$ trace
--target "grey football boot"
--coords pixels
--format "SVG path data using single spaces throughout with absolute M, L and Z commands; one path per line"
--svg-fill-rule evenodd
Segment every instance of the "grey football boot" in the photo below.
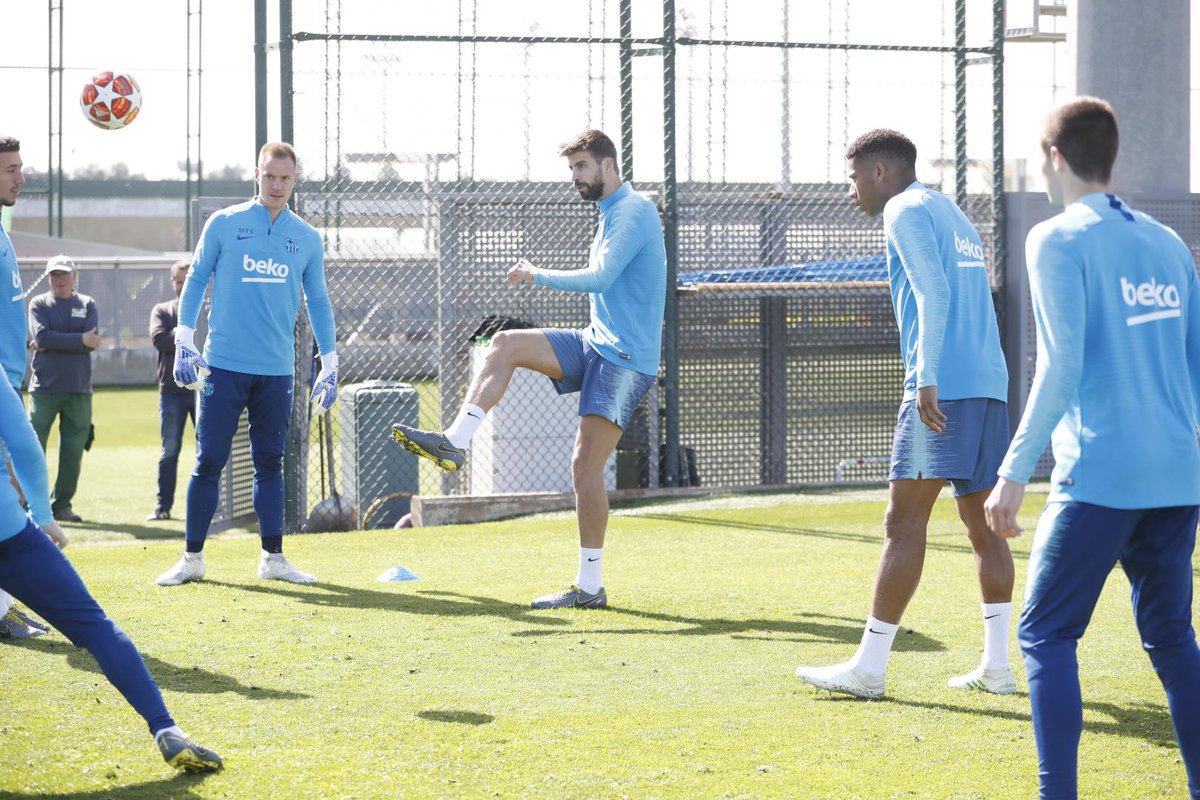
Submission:
M 217 772 L 224 768 L 222 759 L 213 751 L 197 743 L 185 735 L 169 730 L 162 730 L 155 737 L 155 742 L 167 764 L 177 769 L 193 773 Z
M 23 615 L 16 608 L 12 608 L 0 618 L 0 639 L 17 639 L 32 638 L 44 635 L 49 631 L 41 626 L 33 624 L 33 621 Z
M 571 608 L 605 608 L 607 604 L 607 596 L 604 588 L 600 587 L 596 593 L 588 593 L 582 590 L 578 585 L 572 584 L 554 593 L 532 600 L 531 607 L 536 609 Z
M 465 459 L 465 450 L 454 447 L 443 433 L 416 429 L 406 425 L 397 423 L 391 426 L 393 440 L 402 445 L 410 452 L 433 461 L 442 469 L 449 472 L 456 472 L 463 466 Z
M 50 632 L 50 626 L 46 623 L 32 617 L 25 613 L 18 607 L 14 605 L 9 609 L 9 614 L 15 616 L 18 621 L 25 624 L 26 626 L 46 632 Z

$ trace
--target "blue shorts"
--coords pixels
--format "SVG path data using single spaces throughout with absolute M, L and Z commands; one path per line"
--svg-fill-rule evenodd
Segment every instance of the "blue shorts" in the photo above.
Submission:
M 1006 403 L 992 398 L 967 398 L 956 400 L 939 401 L 938 406 L 947 418 L 945 430 L 936 434 L 921 421 L 914 399 L 905 401 L 900 408 L 894 436 L 888 481 L 923 478 L 928 479 L 938 478 L 950 480 L 956 497 L 992 488 L 998 482 L 997 472 L 1009 446 L 1010 430 Z
M 559 394 L 581 392 L 578 416 L 596 415 L 612 421 L 623 430 L 627 429 L 640 400 L 657 378 L 607 361 L 585 341 L 579 329 L 542 329 L 553 349 L 563 373 L 563 379 L 550 379 Z

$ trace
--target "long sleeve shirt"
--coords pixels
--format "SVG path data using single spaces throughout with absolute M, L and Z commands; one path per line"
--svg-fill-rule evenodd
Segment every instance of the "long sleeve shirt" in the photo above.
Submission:
M 77 293 L 66 299 L 58 299 L 50 291 L 36 297 L 31 301 L 29 311 L 29 333 L 37 349 L 32 360 L 32 375 L 29 388 L 31 393 L 91 393 L 91 350 L 83 344 L 83 334 L 98 327 L 98 314 L 95 302 L 91 297 Z
M 285 208 L 272 223 L 269 210 L 255 199 L 217 211 L 207 221 L 191 266 L 179 304 L 178 323 L 195 329 L 204 295 L 210 281 L 213 285 L 204 355 L 210 365 L 231 371 L 259 375 L 293 375 L 295 355 L 294 329 L 302 297 L 306 305 L 321 354 L 335 352 L 334 314 L 325 281 L 323 243 L 318 231 Z
M 591 320 L 583 335 L 585 341 L 606 360 L 644 374 L 657 375 L 661 356 L 661 342 L 666 290 L 666 254 L 660 218 L 652 202 L 635 192 L 628 181 L 608 197 L 599 202 L 599 223 L 589 253 L 589 267 L 578 270 L 538 270 L 535 274 L 535 284 L 565 291 L 590 293 Z
M 3 288 L 3 295 L 0 299 L 0 366 L 10 384 L 15 387 L 20 387 L 25 375 L 27 360 L 27 322 L 22 283 L 15 252 L 11 240 L 0 226 L 0 284 Z
M 1056 460 L 1049 501 L 1075 501 L 1128 509 L 1200 504 L 1200 453 L 1196 425 L 1200 415 L 1200 287 L 1191 253 L 1176 233 L 1142 212 L 1132 211 L 1118 197 L 1095 192 L 1069 205 L 1062 213 L 1034 227 L 1026 239 L 1026 257 L 1037 332 L 1037 370 L 1024 413 L 999 474 L 1009 480 L 1026 484 L 1049 437 Z
M 915 181 L 908 188 L 888 201 L 884 210 L 888 273 L 905 366 L 904 399 L 914 399 L 917 389 L 937 385 L 939 399 L 990 398 L 1007 401 L 1008 379 L 981 240 L 970 221 L 950 199 Z
M 173 375 L 173 366 L 175 354 L 174 331 L 178 324 L 178 298 L 154 305 L 151 313 L 149 328 L 150 337 L 157 354 L 157 372 L 160 393 L 174 395 L 192 395 L 192 390 L 176 385 Z
M 10 454 L 14 473 L 30 507 L 32 518 L 41 526 L 52 521 L 47 467 L 45 457 L 17 391 L 6 381 L 0 381 L 0 439 Z M 17 492 L 5 474 L 0 480 L 0 540 L 11 538 L 25 528 L 29 516 L 22 507 Z

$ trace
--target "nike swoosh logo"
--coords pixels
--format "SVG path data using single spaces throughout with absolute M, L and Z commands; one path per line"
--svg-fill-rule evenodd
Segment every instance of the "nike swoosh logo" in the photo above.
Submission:
M 253 235 L 240 235 L 240 233 L 237 237 L 238 240 L 246 240 L 244 239 L 252 238 Z
M 467 415 L 473 418 L 480 419 L 482 419 L 482 417 L 474 414 L 468 411 Z
M 600 560 L 599 558 L 590 558 L 591 557 L 587 558 L 588 563 L 589 562 L 594 562 Z
M 868 629 L 870 633 L 882 635 L 886 635 L 886 633 L 882 631 L 877 631 L 872 628 Z
M 457 455 L 459 451 L 452 447 L 447 447 L 444 442 L 439 442 L 437 449 L 439 453 L 444 453 L 453 455 Z
M 986 620 L 994 618 L 1000 616 L 998 613 L 988 616 L 985 615 L 984 618 Z

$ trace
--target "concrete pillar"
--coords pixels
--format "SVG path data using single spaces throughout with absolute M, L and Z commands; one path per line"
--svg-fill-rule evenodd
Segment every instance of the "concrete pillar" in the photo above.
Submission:
M 1076 52 L 1076 93 L 1101 97 L 1113 105 L 1120 126 L 1121 142 L 1113 178 L 1113 189 L 1123 195 L 1188 193 L 1190 186 L 1190 91 L 1190 0 L 1076 0 L 1071 10 L 1070 37 Z

